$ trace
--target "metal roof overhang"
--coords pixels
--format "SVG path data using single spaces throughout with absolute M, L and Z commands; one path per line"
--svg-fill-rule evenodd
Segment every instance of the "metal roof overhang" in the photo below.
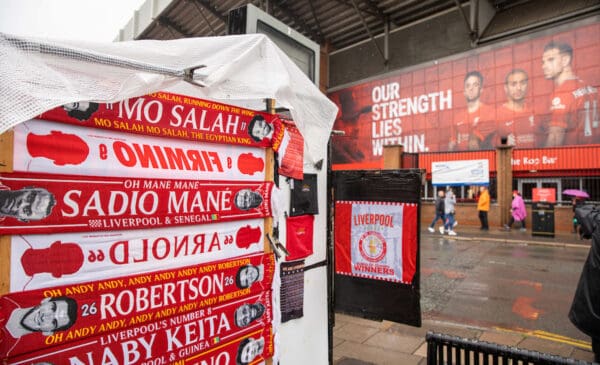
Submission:
M 228 14 L 232 10 L 250 3 L 262 9 L 287 25 L 323 46 L 327 45 L 328 52 L 343 49 L 385 34 L 389 32 L 449 11 L 456 11 L 457 16 L 463 17 L 474 46 L 490 41 L 506 38 L 533 28 L 558 22 L 600 10 L 600 0 L 575 0 L 569 1 L 543 0 L 544 13 L 539 11 L 541 2 L 537 0 L 252 0 L 147 0 L 134 14 L 128 25 L 121 32 L 116 40 L 149 39 L 164 40 L 181 38 L 226 35 Z M 381 55 L 385 58 L 384 52 L 380 50 Z
M 130 39 L 158 39 L 162 40 L 191 37 L 220 36 L 227 34 L 227 20 L 229 11 L 251 3 L 321 45 L 328 44 L 331 50 L 338 50 L 366 40 L 373 36 L 383 34 L 387 26 L 393 29 L 448 10 L 474 0 L 382 0 L 271 0 L 267 1 L 229 0 L 147 0 L 137 13 L 149 12 L 141 8 L 151 8 L 151 21 L 147 24 L 137 24 L 137 32 Z M 509 1 L 505 0 L 496 2 L 504 3 Z

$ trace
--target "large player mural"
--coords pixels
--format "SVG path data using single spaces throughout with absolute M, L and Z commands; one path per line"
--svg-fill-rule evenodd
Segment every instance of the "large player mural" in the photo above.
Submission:
M 570 26 L 567 30 L 524 37 L 425 64 L 407 71 L 398 72 L 332 92 L 328 95 L 341 109 L 333 129 L 345 131 L 344 136 L 334 136 L 332 145 L 334 169 L 380 168 L 382 159 L 383 146 L 389 144 L 403 144 L 405 152 L 437 152 L 493 149 L 502 142 L 510 144 L 519 149 L 548 148 L 569 145 L 600 144 L 600 119 L 598 91 L 600 84 L 600 18 L 596 17 Z

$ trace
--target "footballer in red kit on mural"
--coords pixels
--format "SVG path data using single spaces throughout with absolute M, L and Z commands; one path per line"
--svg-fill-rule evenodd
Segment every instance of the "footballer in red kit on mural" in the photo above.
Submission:
M 536 148 L 540 133 L 533 109 L 527 101 L 528 84 L 529 84 L 528 74 L 523 69 L 512 69 L 506 76 L 504 85 L 504 89 L 506 96 L 506 101 L 498 111 L 497 119 L 498 123 L 498 136 L 507 138 L 507 144 L 520 148 Z M 496 145 L 500 144 L 502 140 L 496 140 Z
M 573 49 L 569 43 L 550 41 L 544 48 L 542 59 L 542 70 L 545 78 L 554 82 L 554 89 L 550 97 L 550 116 L 546 122 L 548 136 L 545 145 L 547 147 L 578 144 L 600 143 L 600 133 L 598 105 L 598 89 L 586 83 L 577 77 L 572 69 Z
M 493 108 L 488 105 L 483 103 L 481 99 L 484 79 L 482 75 L 479 71 L 471 71 L 465 75 L 464 82 L 464 95 L 466 103 L 466 108 L 457 110 L 451 130 L 450 140 L 448 148 L 451 151 L 469 150 L 490 149 L 496 132 L 495 119 L 495 112 Z
M 577 155 L 580 149 L 554 150 L 563 146 L 592 146 L 600 144 L 600 65 L 594 61 L 600 50 L 600 28 L 596 19 L 563 27 L 552 34 L 544 33 L 520 37 L 508 42 L 482 47 L 445 58 L 376 76 L 330 92 L 329 96 L 341 110 L 333 127 L 346 135 L 332 135 L 332 170 L 373 169 L 381 168 L 383 146 L 401 144 L 405 153 L 420 153 L 419 159 L 429 157 L 428 152 L 490 151 L 505 143 L 519 150 L 544 148 L 548 151 L 532 152 L 542 160 L 557 161 L 567 152 L 573 169 L 585 169 Z M 529 171 L 533 169 L 555 171 L 557 165 L 553 162 L 532 166 L 531 162 L 537 160 L 530 154 L 528 159 L 515 160 L 514 167 L 518 170 Z M 454 159 L 460 154 L 440 155 L 439 158 Z

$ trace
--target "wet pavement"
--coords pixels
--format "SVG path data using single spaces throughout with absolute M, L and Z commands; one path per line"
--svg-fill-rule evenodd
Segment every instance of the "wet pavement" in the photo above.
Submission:
M 336 315 L 333 356 L 335 365 L 384 364 L 426 364 L 425 333 L 429 330 L 547 353 L 585 361 L 592 361 L 590 339 L 571 324 L 567 315 L 580 273 L 591 244 L 590 240 L 581 240 L 574 234 L 557 234 L 553 237 L 532 236 L 530 232 L 512 231 L 508 232 L 498 229 L 482 231 L 475 227 L 459 227 L 455 228 L 459 236 L 448 236 L 421 230 L 421 303 L 423 326 L 418 328 L 386 321 L 372 321 L 340 314 Z
M 497 327 L 515 330 L 541 330 L 579 339 L 586 339 L 570 322 L 566 317 L 589 246 L 582 243 L 571 246 L 532 243 L 524 233 L 519 241 L 510 243 L 487 240 L 448 239 L 437 236 L 423 235 L 421 239 L 421 285 L 423 317 L 483 327 Z

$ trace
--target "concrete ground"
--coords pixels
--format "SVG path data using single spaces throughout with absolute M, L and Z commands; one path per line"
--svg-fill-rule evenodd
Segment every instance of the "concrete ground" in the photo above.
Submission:
M 336 313 L 336 324 L 334 328 L 333 359 L 335 365 L 422 365 L 427 363 L 427 344 L 425 340 L 425 334 L 429 331 L 483 341 L 556 355 L 567 358 L 589 362 L 593 362 L 593 355 L 591 351 L 589 342 L 581 342 L 567 343 L 554 339 L 514 332 L 504 332 L 491 329 L 467 327 L 456 324 L 424 320 L 422 327 L 418 328 L 386 321 L 378 322 Z

